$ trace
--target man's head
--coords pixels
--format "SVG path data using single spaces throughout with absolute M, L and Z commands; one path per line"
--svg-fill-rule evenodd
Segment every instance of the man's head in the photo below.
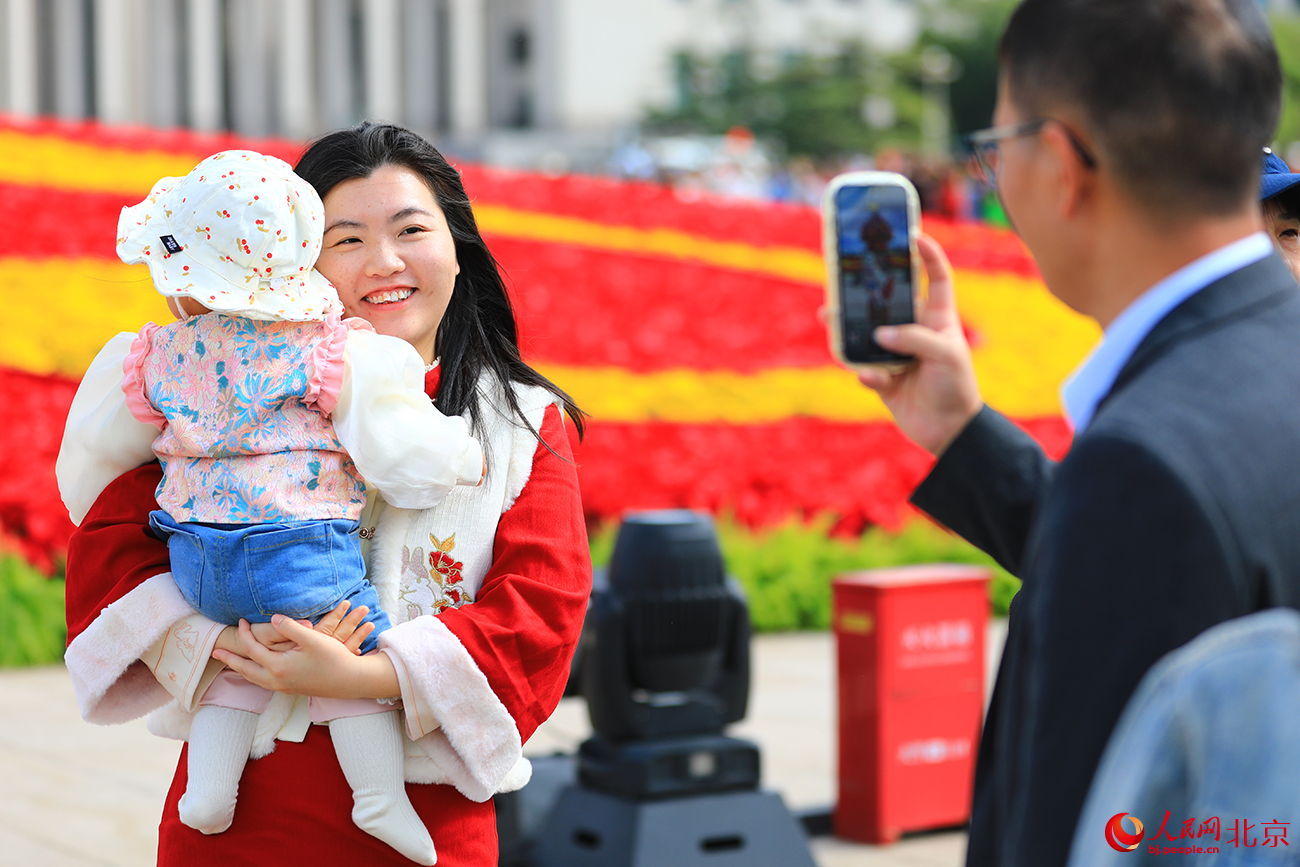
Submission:
M 1076 116 L 1099 162 L 1107 167 L 1134 199 L 1157 212 L 1223 214 L 1239 208 L 1252 197 L 1261 148 L 1271 139 L 1280 111 L 1281 73 L 1271 34 L 1255 0 L 1025 0 L 1013 15 L 1002 41 L 1001 60 L 1008 98 L 1025 117 L 1054 117 L 1063 110 Z
M 1300 174 L 1292 173 L 1287 163 L 1270 150 L 1265 149 L 1259 192 L 1266 231 L 1283 257 L 1296 279 L 1300 282 Z
M 1185 227 L 1197 220 L 1215 220 L 1252 213 L 1260 150 L 1274 132 L 1280 108 L 1281 71 L 1269 28 L 1254 0 L 1024 0 L 1011 17 L 1001 45 L 1001 78 L 995 125 L 1050 119 L 1039 132 L 1005 143 L 999 185 L 1007 210 L 1049 278 L 1051 267 L 1070 274 L 1069 256 L 1088 256 L 1075 242 L 1085 242 L 1092 229 L 1115 221 L 1063 225 L 1098 201 L 1115 205 L 1110 211 L 1154 227 Z M 1026 169 L 1017 186 L 1017 162 Z

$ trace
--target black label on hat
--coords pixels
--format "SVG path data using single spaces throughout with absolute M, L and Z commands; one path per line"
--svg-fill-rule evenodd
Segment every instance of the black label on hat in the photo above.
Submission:
M 160 240 L 170 254 L 175 254 L 182 252 L 182 247 L 172 235 L 165 235 L 160 236 Z

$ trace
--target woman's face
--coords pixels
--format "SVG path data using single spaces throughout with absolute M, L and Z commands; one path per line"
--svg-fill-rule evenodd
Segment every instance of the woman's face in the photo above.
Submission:
M 324 199 L 325 228 L 323 249 L 315 267 L 336 286 L 347 316 L 364 317 L 379 333 L 402 338 L 412 344 L 427 364 L 433 363 L 436 332 L 450 299 L 459 269 L 453 240 L 442 211 L 429 187 L 416 173 L 402 166 L 384 165 L 367 177 L 349 180 L 335 186 Z

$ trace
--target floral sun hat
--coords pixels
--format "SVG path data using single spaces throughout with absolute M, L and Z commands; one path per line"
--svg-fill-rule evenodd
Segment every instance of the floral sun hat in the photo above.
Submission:
M 251 151 L 229 150 L 207 157 L 183 178 L 162 177 L 142 203 L 123 208 L 118 222 L 117 253 L 126 264 L 147 263 L 157 291 L 168 297 L 189 296 L 213 311 L 259 320 L 312 321 L 342 309 L 335 287 L 313 267 L 322 247 L 324 216 L 322 201 L 312 186 L 296 175 L 285 161 Z

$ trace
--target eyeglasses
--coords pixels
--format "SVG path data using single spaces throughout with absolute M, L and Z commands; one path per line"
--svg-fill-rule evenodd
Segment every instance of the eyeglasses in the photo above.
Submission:
M 966 140 L 971 149 L 977 171 L 981 179 L 990 187 L 996 189 L 1000 163 L 1000 145 L 1005 140 L 1038 134 L 1048 122 L 1053 122 L 1053 118 L 1043 118 L 1005 126 L 991 128 L 970 134 Z M 1096 160 L 1068 126 L 1061 124 L 1082 162 L 1090 169 L 1097 167 Z

